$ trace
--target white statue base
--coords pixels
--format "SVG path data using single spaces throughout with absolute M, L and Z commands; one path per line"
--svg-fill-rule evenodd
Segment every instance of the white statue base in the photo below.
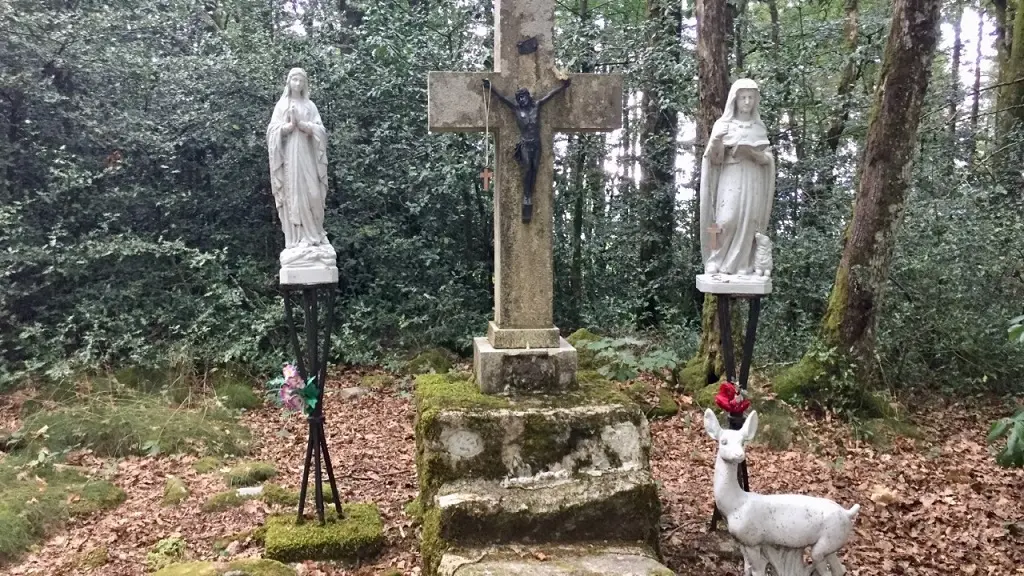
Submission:
M 701 293 L 744 295 L 766 295 L 772 293 L 772 280 L 770 276 L 725 274 L 718 273 L 712 274 L 705 273 L 696 276 L 696 287 Z
M 279 275 L 280 285 L 309 285 L 338 283 L 338 270 L 336 266 L 336 252 L 330 243 L 311 246 L 299 246 L 282 250 L 280 257 L 281 269 Z

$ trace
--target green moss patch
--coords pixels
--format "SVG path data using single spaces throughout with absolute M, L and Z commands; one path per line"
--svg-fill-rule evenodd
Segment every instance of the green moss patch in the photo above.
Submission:
M 453 366 L 453 355 L 449 352 L 440 348 L 435 348 L 421 352 L 406 363 L 405 368 L 405 372 L 412 375 L 427 374 L 445 374 L 449 372 Z
M 170 565 L 157 572 L 152 576 L 220 576 L 227 573 L 240 573 L 246 576 L 296 576 L 296 571 L 283 563 L 268 559 L 258 558 L 246 558 L 233 561 L 229 563 L 193 562 Z
M 223 466 L 223 462 L 219 458 L 211 456 L 204 456 L 193 463 L 193 469 L 200 474 L 210 473 L 219 469 Z
M 162 501 L 165 506 L 175 506 L 179 504 L 188 497 L 189 491 L 184 482 L 179 478 L 175 476 L 168 476 L 165 481 L 165 487 Z
M 600 340 L 602 337 L 585 328 L 581 328 L 569 335 L 566 339 L 577 351 L 577 361 L 578 369 L 583 370 L 588 370 L 597 368 L 596 361 L 597 352 L 586 346 L 590 343 Z
M 345 518 L 339 520 L 333 512 L 328 514 L 326 525 L 322 526 L 315 520 L 309 520 L 298 526 L 293 515 L 267 517 L 266 521 L 265 552 L 266 557 L 284 562 L 307 560 L 334 560 L 351 563 L 355 563 L 376 555 L 384 545 L 383 524 L 377 505 L 370 503 L 350 503 L 343 506 Z
M 248 498 L 243 497 L 238 495 L 236 490 L 230 490 L 218 493 L 208 497 L 201 507 L 202 511 L 211 513 L 215 512 L 219 512 L 224 510 L 242 505 Z
M 184 559 L 187 547 L 185 540 L 176 536 L 162 539 L 155 543 L 146 556 L 146 566 L 148 571 L 157 571 Z
M 260 407 L 263 403 L 262 399 L 257 395 L 249 385 L 235 382 L 231 382 L 220 385 L 214 389 L 217 397 L 224 406 L 230 409 L 239 409 L 252 410 Z
M 78 567 L 85 570 L 91 570 L 104 565 L 109 561 L 109 555 L 107 547 L 103 546 L 99 546 L 88 550 L 79 556 L 77 562 Z
M 232 487 L 245 487 L 258 485 L 276 476 L 277 472 L 276 468 L 271 464 L 263 462 L 241 462 L 232 467 L 225 475 L 225 481 L 227 486 Z
M 394 387 L 395 381 L 394 375 L 386 374 L 373 374 L 365 375 L 360 378 L 360 386 L 373 390 L 379 390 Z
M 250 437 L 248 430 L 238 424 L 231 416 L 216 410 L 204 411 L 182 409 L 170 406 L 159 397 L 133 394 L 124 397 L 100 395 L 80 402 L 34 413 L 25 420 L 22 430 L 24 436 L 31 439 L 30 448 L 45 447 L 54 452 L 78 448 L 90 448 L 98 456 L 121 457 L 131 455 L 150 455 L 160 453 L 195 453 L 240 454 L 247 451 Z
M 87 515 L 100 510 L 115 507 L 125 500 L 125 492 L 105 480 L 91 479 L 71 469 L 51 464 L 38 464 L 25 457 L 16 455 L 5 458 L 0 464 L 0 565 L 16 558 L 30 546 L 45 537 L 51 529 L 58 526 L 71 517 Z

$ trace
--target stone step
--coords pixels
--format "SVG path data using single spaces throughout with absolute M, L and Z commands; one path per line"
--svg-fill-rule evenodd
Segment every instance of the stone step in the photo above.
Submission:
M 454 481 L 441 487 L 432 503 L 436 511 L 437 535 L 450 545 L 462 546 L 482 544 L 573 542 L 610 540 L 642 543 L 657 549 L 657 533 L 660 511 L 656 485 L 648 471 L 635 470 L 569 476 L 565 473 L 554 473 L 533 478 L 498 481 L 475 479 Z
M 417 389 L 417 465 L 422 493 L 428 501 L 441 485 L 459 479 L 490 479 L 531 477 L 539 474 L 566 472 L 570 475 L 648 469 L 651 444 L 648 422 L 641 409 L 609 382 L 581 383 L 579 390 L 556 395 L 509 398 L 481 394 L 473 382 L 444 375 L 433 375 L 419 378 Z
M 596 545 L 581 545 L 533 547 L 493 547 L 454 550 L 443 554 L 437 573 L 440 576 L 672 576 L 676 575 L 660 563 L 653 552 L 645 547 L 632 545 L 600 544 Z

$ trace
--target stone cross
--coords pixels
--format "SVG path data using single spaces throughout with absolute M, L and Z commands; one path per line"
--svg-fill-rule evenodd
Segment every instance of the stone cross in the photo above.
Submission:
M 487 129 L 495 134 L 496 154 L 494 181 L 495 304 L 494 319 L 489 325 L 488 340 L 494 348 L 558 348 L 559 332 L 553 321 L 553 133 L 613 131 L 621 126 L 622 104 L 622 75 L 571 74 L 571 86 L 542 107 L 540 117 L 542 153 L 534 187 L 532 222 L 521 222 L 523 192 L 520 169 L 512 154 L 519 135 L 513 113 L 495 98 L 489 104 L 490 118 L 485 118 L 487 92 L 483 88 L 483 79 L 489 79 L 493 89 L 511 98 L 519 88 L 527 88 L 536 100 L 562 83 L 555 69 L 553 41 L 554 0 L 494 0 L 494 72 L 429 72 L 428 77 L 428 126 L 434 132 L 481 132 Z

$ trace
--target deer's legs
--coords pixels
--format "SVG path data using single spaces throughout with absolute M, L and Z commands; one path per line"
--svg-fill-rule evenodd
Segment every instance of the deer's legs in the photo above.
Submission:
M 767 562 L 762 555 L 760 548 L 755 546 L 741 546 L 742 551 L 744 558 L 744 576 L 767 576 L 766 573 Z
M 831 558 L 835 556 L 835 551 L 827 549 L 825 545 L 829 543 L 825 539 L 821 539 L 811 548 L 811 558 L 813 565 L 813 571 L 819 576 L 830 576 Z M 832 576 L 842 576 L 833 573 Z
M 834 553 L 827 555 L 825 559 L 829 567 L 832 576 L 844 576 L 846 573 L 846 569 L 840 561 L 835 551 Z

